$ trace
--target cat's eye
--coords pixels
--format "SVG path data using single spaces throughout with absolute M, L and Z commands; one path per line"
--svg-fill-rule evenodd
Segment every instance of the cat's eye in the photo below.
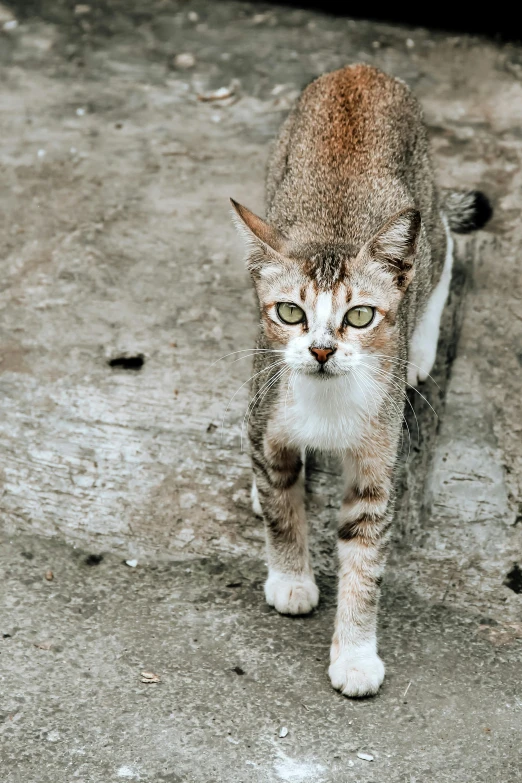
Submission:
M 305 314 L 302 308 L 292 303 L 282 302 L 283 303 L 278 303 L 276 307 L 278 316 L 283 323 L 292 325 L 302 323 L 305 319 Z
M 368 326 L 373 320 L 375 312 L 375 308 L 368 306 L 358 306 L 351 309 L 346 313 L 345 322 L 351 326 L 357 328 L 362 328 Z

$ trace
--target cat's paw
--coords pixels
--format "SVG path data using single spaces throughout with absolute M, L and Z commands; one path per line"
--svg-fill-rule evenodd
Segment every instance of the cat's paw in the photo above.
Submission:
M 411 364 L 408 365 L 407 374 L 407 382 L 410 387 L 417 387 L 420 382 L 426 381 L 429 376 L 434 364 L 435 356 L 433 356 L 433 361 L 430 355 L 425 361 L 421 358 L 417 357 L 419 363 L 415 365 Z
M 265 595 L 267 603 L 283 614 L 297 615 L 310 613 L 317 605 L 319 600 L 319 592 L 312 575 L 291 575 L 278 572 L 270 572 L 265 585 Z
M 410 360 L 407 366 L 407 383 L 411 386 L 416 387 L 419 383 L 427 380 L 435 363 L 437 350 L 438 336 L 438 329 L 434 330 L 434 334 L 427 331 L 423 323 L 420 326 L 413 336 L 410 348 Z
M 361 697 L 373 695 L 377 693 L 384 679 L 385 669 L 383 662 L 376 652 L 370 651 L 345 650 L 339 654 L 335 661 L 329 666 L 329 675 L 333 687 L 349 697 Z

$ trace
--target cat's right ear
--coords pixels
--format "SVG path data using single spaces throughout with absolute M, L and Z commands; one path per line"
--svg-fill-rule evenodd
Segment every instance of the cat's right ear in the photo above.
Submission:
M 230 199 L 233 209 L 232 217 L 239 233 L 246 242 L 249 252 L 247 263 L 249 270 L 254 274 L 259 274 L 261 269 L 276 264 L 280 265 L 286 263 L 283 254 L 286 238 L 280 231 L 267 223 L 245 207 L 234 200 Z

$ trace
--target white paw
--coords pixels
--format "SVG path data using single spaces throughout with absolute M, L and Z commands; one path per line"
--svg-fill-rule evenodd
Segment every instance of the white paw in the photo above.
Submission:
M 426 381 L 429 376 L 435 362 L 435 354 L 432 359 L 432 356 L 419 358 L 417 355 L 417 361 L 415 365 L 411 364 L 408 365 L 407 376 L 407 383 L 411 386 L 416 387 L 421 382 Z
M 265 584 L 265 596 L 268 604 L 274 607 L 279 613 L 293 615 L 306 614 L 310 612 L 317 606 L 319 599 L 319 591 L 312 576 L 306 575 L 289 575 L 277 572 L 271 572 Z
M 420 381 L 419 372 L 418 367 L 411 364 L 409 364 L 407 370 L 407 384 L 411 387 L 416 387 Z
M 255 478 L 254 478 L 252 483 L 251 496 L 252 508 L 255 515 L 262 517 L 262 511 L 261 507 L 257 488 Z
M 439 328 L 426 323 L 421 323 L 414 333 L 412 339 L 409 352 L 409 361 L 407 375 L 407 382 L 412 386 L 416 386 L 420 382 L 424 382 L 428 378 L 435 363 L 437 350 Z
M 383 662 L 376 652 L 353 649 L 343 651 L 329 667 L 329 675 L 333 687 L 349 697 L 362 697 L 372 695 L 377 693 L 384 679 L 385 669 Z

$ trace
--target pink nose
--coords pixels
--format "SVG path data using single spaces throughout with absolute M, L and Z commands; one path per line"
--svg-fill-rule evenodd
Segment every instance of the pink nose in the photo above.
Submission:
M 336 348 L 326 348 L 310 347 L 310 352 L 314 355 L 316 359 L 319 363 L 323 364 L 327 361 L 329 357 L 335 353 Z

